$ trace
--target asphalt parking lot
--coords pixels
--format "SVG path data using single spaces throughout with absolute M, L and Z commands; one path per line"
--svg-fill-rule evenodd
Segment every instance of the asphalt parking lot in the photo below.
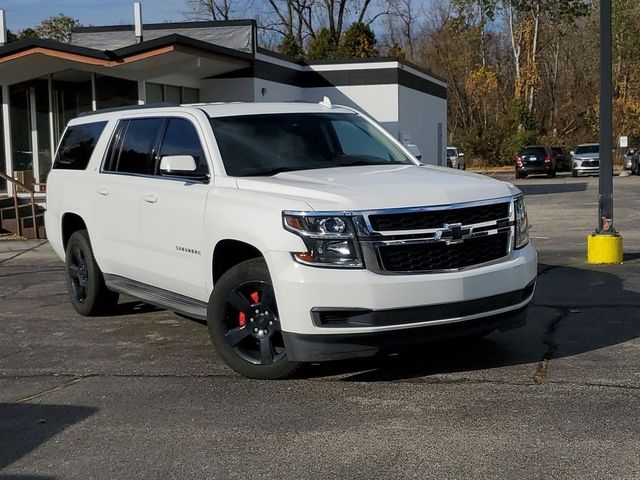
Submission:
M 78 316 L 67 301 L 62 267 L 45 242 L 0 241 L 0 403 L 0 479 L 127 478 L 250 478 L 361 479 L 384 478 L 640 479 L 640 177 L 615 177 L 616 225 L 624 235 L 626 258 L 622 266 L 595 267 L 585 265 L 586 235 L 595 227 L 597 212 L 597 178 L 572 178 L 563 174 L 555 179 L 533 177 L 516 182 L 527 195 L 532 239 L 540 254 L 539 284 L 526 328 L 493 334 L 481 341 L 450 341 L 383 358 L 309 366 L 297 379 L 265 383 L 237 377 L 215 357 L 203 324 L 124 298 L 117 316 L 89 319 Z

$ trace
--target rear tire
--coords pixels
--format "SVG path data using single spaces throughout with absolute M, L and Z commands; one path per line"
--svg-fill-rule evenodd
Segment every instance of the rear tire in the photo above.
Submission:
M 255 258 L 243 262 L 229 269 L 217 282 L 209 300 L 207 319 L 210 338 L 217 351 L 228 366 L 236 372 L 246 377 L 258 379 L 282 379 L 290 376 L 301 367 L 302 363 L 288 360 L 280 323 L 274 291 L 266 263 L 263 258 Z
M 65 271 L 70 302 L 76 311 L 83 316 L 97 316 L 112 312 L 118 302 L 119 294 L 108 289 L 105 284 L 103 275 L 94 257 L 87 230 L 81 230 L 73 233 L 68 242 L 66 250 Z

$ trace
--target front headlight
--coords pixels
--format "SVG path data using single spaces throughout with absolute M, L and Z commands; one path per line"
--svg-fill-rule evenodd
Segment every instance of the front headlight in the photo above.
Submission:
M 516 250 L 524 247 L 529 243 L 529 226 L 524 197 L 520 196 L 514 200 L 515 224 L 515 239 L 514 246 Z
M 305 252 L 293 252 L 292 256 L 297 262 L 308 265 L 326 267 L 362 268 L 363 264 L 355 233 L 355 228 L 351 218 L 347 216 L 323 216 L 290 214 L 285 212 L 283 216 L 283 223 L 285 229 L 301 237 L 307 249 Z

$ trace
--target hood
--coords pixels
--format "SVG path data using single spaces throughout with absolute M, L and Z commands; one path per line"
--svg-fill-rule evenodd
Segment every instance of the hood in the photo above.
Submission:
M 296 198 L 304 201 L 315 211 L 349 210 L 361 210 L 441 205 L 504 197 L 516 194 L 520 191 L 512 185 L 483 176 L 440 167 L 405 165 L 393 165 L 389 166 L 363 166 L 310 170 L 283 173 L 270 177 L 238 177 L 237 182 L 238 188 Z
M 584 153 L 582 154 L 574 154 L 574 159 L 579 160 L 588 160 L 597 159 L 601 158 L 599 153 Z

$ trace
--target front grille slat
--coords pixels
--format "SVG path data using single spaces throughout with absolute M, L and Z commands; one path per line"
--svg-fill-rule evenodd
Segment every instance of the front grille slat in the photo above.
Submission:
M 437 210 L 414 212 L 386 214 L 373 214 L 368 217 L 373 230 L 381 232 L 392 231 L 404 231 L 440 228 L 447 224 L 461 223 L 463 225 L 471 225 L 505 218 L 509 216 L 510 202 L 445 210 Z
M 497 260 L 506 256 L 509 251 L 509 233 L 499 233 L 499 234 L 469 239 L 459 244 L 448 245 L 444 242 L 406 245 L 383 246 L 379 248 L 380 261 L 384 270 L 391 272 L 424 272 L 428 271 L 460 269 Z

